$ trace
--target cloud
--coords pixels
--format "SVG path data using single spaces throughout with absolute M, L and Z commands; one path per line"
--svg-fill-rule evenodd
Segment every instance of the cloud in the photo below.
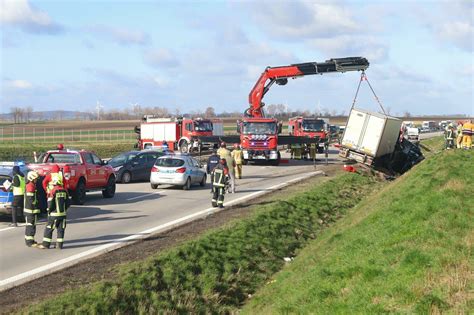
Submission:
M 180 65 L 179 60 L 175 53 L 168 49 L 161 48 L 161 49 L 148 50 L 144 54 L 144 58 L 145 62 L 151 66 L 155 67 L 174 68 Z
M 0 20 L 1 24 L 17 27 L 26 32 L 38 34 L 56 34 L 61 32 L 65 29 L 60 25 L 54 22 L 48 14 L 30 5 L 28 0 L 0 0 L 1 11 L 0 12 Z
M 34 86 L 29 82 L 30 81 L 17 79 L 15 80 L 4 80 L 5 82 L 5 86 L 15 89 L 30 89 Z
M 256 7 L 250 9 L 257 24 L 273 37 L 288 40 L 300 40 L 303 38 L 325 38 L 345 34 L 357 32 L 360 28 L 356 21 L 352 16 L 348 8 L 341 5 L 330 3 L 294 1 L 279 1 L 275 2 L 263 1 L 254 4 Z
M 149 35 L 141 31 L 131 30 L 123 28 L 104 26 L 106 25 L 96 25 L 86 29 L 90 32 L 102 38 L 112 41 L 121 45 L 148 45 L 151 41 Z
M 472 52 L 473 47 L 474 26 L 472 20 L 460 21 L 452 21 L 444 23 L 436 27 L 436 32 L 439 38 L 452 43 L 456 46 L 464 50 Z

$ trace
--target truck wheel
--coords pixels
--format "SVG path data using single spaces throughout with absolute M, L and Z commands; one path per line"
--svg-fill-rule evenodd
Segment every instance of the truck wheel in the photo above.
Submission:
M 150 184 L 152 189 L 157 189 L 158 188 L 158 184 Z
M 204 175 L 200 183 L 200 186 L 204 187 L 206 185 L 207 177 L 208 176 Z
M 109 177 L 107 185 L 105 189 L 101 191 L 104 198 L 113 198 L 115 194 L 116 186 L 115 177 L 111 176 L 112 177 Z
M 129 171 L 125 171 L 122 175 L 121 180 L 121 182 L 126 184 L 131 182 L 132 177 L 130 172 Z
M 189 149 L 188 142 L 186 140 L 182 140 L 179 145 L 179 149 L 181 153 L 188 153 Z
M 76 189 L 73 195 L 73 200 L 75 204 L 82 205 L 85 203 L 86 193 L 86 189 L 85 184 L 83 180 L 80 180 L 77 185 L 76 188 Z
M 188 177 L 184 186 L 183 185 L 183 190 L 189 190 L 191 187 L 191 179 Z

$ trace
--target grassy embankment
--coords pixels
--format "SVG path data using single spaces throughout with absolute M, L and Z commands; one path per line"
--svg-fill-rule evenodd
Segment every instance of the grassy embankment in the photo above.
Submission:
M 237 311 L 245 300 L 267 281 L 272 275 L 284 266 L 284 257 L 293 257 L 326 226 L 340 217 L 356 204 L 379 184 L 371 178 L 355 174 L 347 174 L 323 183 L 310 186 L 306 191 L 283 196 L 279 200 L 266 204 L 254 206 L 251 216 L 247 219 L 234 221 L 222 228 L 210 232 L 196 239 L 142 261 L 123 266 L 118 271 L 114 280 L 104 281 L 79 290 L 62 295 L 22 311 L 29 313 L 98 313 L 102 314 L 170 313 L 190 312 L 195 313 L 223 313 Z
M 474 151 L 449 150 L 435 154 L 408 173 L 362 202 L 346 216 L 329 229 L 323 231 L 319 238 L 304 249 L 291 265 L 274 277 L 270 284 L 257 293 L 243 310 L 244 314 L 310 313 L 315 314 L 377 314 L 390 312 L 407 314 L 450 313 L 456 314 L 469 313 L 474 310 L 474 247 Z M 434 147 L 439 143 L 439 139 L 433 139 L 428 144 Z

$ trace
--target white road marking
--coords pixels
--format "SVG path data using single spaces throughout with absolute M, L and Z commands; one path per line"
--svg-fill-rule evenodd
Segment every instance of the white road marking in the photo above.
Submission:
M 126 201 L 129 201 L 137 199 L 142 198 L 153 195 L 161 193 L 166 191 L 162 190 L 162 191 L 158 191 L 156 192 L 143 195 L 130 198 L 126 199 Z
M 20 227 L 24 227 L 26 225 L 24 224 L 18 224 L 18 227 L 9 227 L 1 229 L 0 228 L 0 232 L 8 230 L 13 229 Z
M 0 281 L 0 292 L 4 291 L 10 288 L 35 279 L 53 272 L 69 267 L 86 258 L 88 259 L 124 246 L 131 241 L 147 237 L 152 233 L 159 231 L 165 231 L 191 221 L 199 217 L 204 217 L 210 214 L 220 211 L 220 209 L 211 207 L 163 224 L 123 238 L 112 240 L 109 243 L 97 246 L 88 250 L 40 267 L 31 270 Z M 305 179 L 315 175 L 323 174 L 323 171 L 315 171 L 283 183 L 278 184 L 250 194 L 237 198 L 225 203 L 228 206 L 236 204 L 243 200 L 250 199 L 256 196 L 265 194 L 272 191 L 283 187 L 293 182 Z M 160 191 L 147 195 L 152 195 L 161 192 Z

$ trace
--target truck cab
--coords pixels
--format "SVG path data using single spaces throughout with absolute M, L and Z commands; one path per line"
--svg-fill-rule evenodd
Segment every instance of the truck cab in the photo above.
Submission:
M 318 153 L 323 153 L 326 145 L 329 140 L 328 130 L 326 121 L 320 118 L 312 118 L 294 117 L 289 119 L 288 126 L 288 131 L 290 135 L 301 137 L 307 137 L 312 138 L 319 137 L 321 142 L 318 145 Z
M 244 163 L 255 160 L 260 160 L 269 161 L 274 165 L 278 165 L 280 161 L 280 154 L 278 150 L 278 133 L 281 132 L 281 126 L 276 119 L 270 118 L 245 118 L 238 122 L 238 127 L 240 135 L 240 140 L 243 152 L 244 159 Z

